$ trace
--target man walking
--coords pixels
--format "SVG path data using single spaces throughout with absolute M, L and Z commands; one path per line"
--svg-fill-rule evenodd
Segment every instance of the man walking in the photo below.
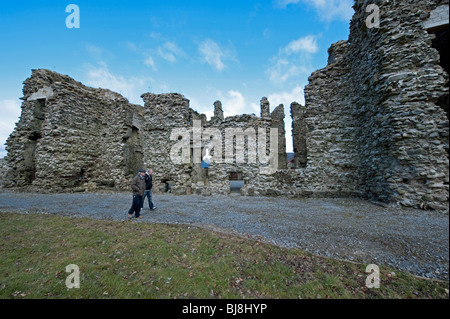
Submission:
M 131 188 L 133 192 L 133 202 L 128 214 L 130 220 L 133 216 L 133 212 L 135 214 L 135 218 L 142 218 L 142 216 L 140 216 L 141 206 L 145 189 L 145 170 L 141 169 L 140 171 L 139 169 L 139 173 L 136 177 L 135 176 L 131 182 Z
M 152 173 L 153 173 L 152 169 L 149 169 L 145 176 L 145 182 L 146 186 L 144 194 L 142 199 L 141 208 L 142 209 L 144 204 L 145 198 L 148 197 L 149 206 L 150 210 L 155 210 L 156 208 L 153 203 L 152 200 Z

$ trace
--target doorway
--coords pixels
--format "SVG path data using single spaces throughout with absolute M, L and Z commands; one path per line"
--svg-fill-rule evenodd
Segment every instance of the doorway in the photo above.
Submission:
M 230 192 L 233 193 L 240 193 L 241 188 L 245 185 L 244 184 L 243 176 L 242 172 L 230 172 L 229 174 Z

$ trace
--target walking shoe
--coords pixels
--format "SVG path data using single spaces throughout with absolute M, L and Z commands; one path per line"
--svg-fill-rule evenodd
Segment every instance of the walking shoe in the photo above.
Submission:
M 130 220 L 134 217 L 133 216 L 132 214 L 128 214 L 129 221 Z
M 156 210 L 157 207 L 154 207 L 149 210 Z

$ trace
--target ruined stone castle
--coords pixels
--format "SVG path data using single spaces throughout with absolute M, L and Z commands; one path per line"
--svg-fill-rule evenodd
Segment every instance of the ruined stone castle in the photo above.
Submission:
M 122 96 L 108 90 L 87 87 L 67 76 L 46 70 L 33 70 L 31 77 L 24 82 L 22 112 L 19 122 L 7 142 L 8 155 L 5 159 L 4 187 L 31 187 L 35 189 L 53 191 L 80 191 L 107 188 L 125 190 L 138 168 L 152 168 L 154 172 L 154 191 L 187 195 L 194 194 L 210 195 L 230 193 L 230 181 L 241 180 L 241 195 L 340 196 L 359 196 L 402 206 L 441 209 L 448 208 L 449 183 L 448 52 L 448 1 L 434 0 L 415 1 L 411 0 L 357 0 L 354 5 L 355 13 L 351 21 L 349 39 L 333 44 L 329 50 L 328 66 L 311 74 L 305 90 L 305 106 L 293 102 L 290 106 L 294 151 L 293 163 L 287 163 L 284 122 L 285 112 L 283 104 L 271 111 L 267 98 L 261 99 L 261 113 L 224 118 L 221 101 L 214 102 L 214 116 L 209 120 L 191 108 L 187 99 L 181 94 L 143 94 L 144 107 L 131 104 Z M 366 7 L 370 4 L 377 4 L 380 10 L 380 27 L 368 27 Z M 188 162 L 175 163 L 172 156 L 181 154 L 188 149 Z M 229 128 L 234 128 L 231 144 L 223 142 Z M 275 164 L 276 168 L 270 174 L 262 173 L 261 168 Z M 202 139 L 195 141 L 196 124 L 201 126 Z M 205 165 L 205 153 L 211 152 L 213 160 Z M 175 127 L 189 133 L 189 137 L 174 132 Z M 277 157 L 262 161 L 273 150 Z M 174 153 L 177 143 L 186 147 Z

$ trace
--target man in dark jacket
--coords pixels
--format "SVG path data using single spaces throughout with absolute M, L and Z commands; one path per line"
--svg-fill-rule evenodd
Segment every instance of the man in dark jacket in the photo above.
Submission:
M 142 201 L 145 190 L 145 170 L 140 169 L 139 173 L 136 177 L 135 176 L 131 182 L 131 188 L 133 192 L 133 202 L 131 207 L 128 213 L 130 220 L 133 216 L 133 213 L 135 213 L 135 218 L 142 218 L 140 215 Z
M 142 199 L 141 208 L 142 209 L 144 204 L 145 198 L 148 197 L 149 205 L 149 209 L 151 210 L 155 210 L 156 208 L 153 203 L 152 200 L 152 173 L 153 173 L 152 169 L 149 169 L 145 176 L 145 180 L 146 186 L 144 194 Z

